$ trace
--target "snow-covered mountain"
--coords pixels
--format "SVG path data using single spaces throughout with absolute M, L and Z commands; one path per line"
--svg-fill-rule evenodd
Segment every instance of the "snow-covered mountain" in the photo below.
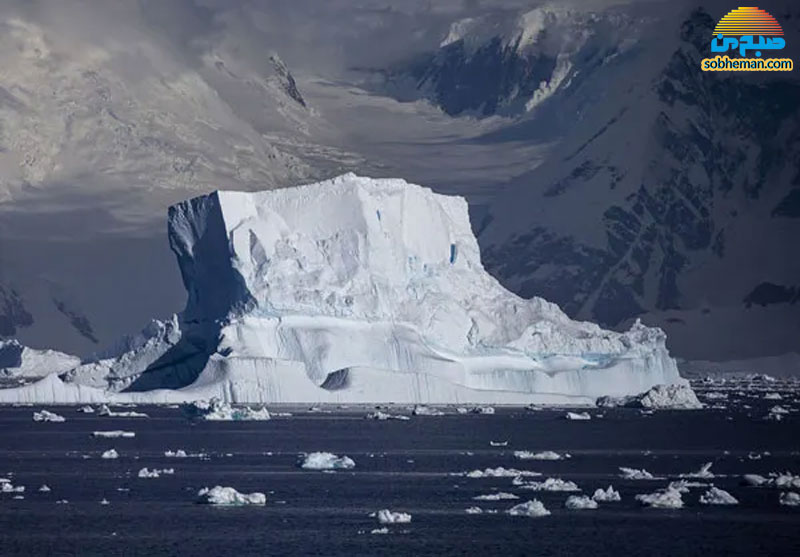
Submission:
M 672 348 L 688 358 L 737 358 L 794 351 L 800 336 L 800 308 L 797 297 L 800 269 L 793 240 L 800 232 L 797 207 L 800 166 L 800 84 L 794 75 L 731 75 L 700 72 L 700 59 L 708 56 L 715 19 L 707 11 L 624 6 L 595 13 L 546 5 L 526 12 L 506 12 L 454 22 L 437 51 L 392 68 L 378 86 L 401 98 L 426 98 L 451 115 L 514 117 L 474 142 L 502 149 L 524 142 L 548 144 L 548 154 L 503 186 L 502 193 L 489 202 L 488 216 L 476 223 L 487 267 L 510 289 L 524 296 L 540 295 L 555 301 L 572 317 L 595 320 L 607 326 L 626 326 L 636 316 L 666 329 Z M 783 20 L 787 38 L 798 36 L 791 9 L 775 13 Z
M 166 322 L 154 321 L 140 336 L 123 342 L 117 350 L 28 386 L 0 391 L 0 401 L 77 402 L 107 400 L 163 401 L 218 397 L 231 402 L 566 402 L 590 402 L 600 395 L 624 396 L 644 392 L 655 385 L 681 383 L 674 360 L 667 353 L 662 332 L 637 323 L 626 333 L 607 332 L 594 324 L 570 320 L 557 306 L 539 298 L 523 299 L 507 291 L 483 269 L 464 198 L 443 196 L 401 180 L 374 180 L 349 174 L 308 186 L 255 193 L 219 192 L 178 204 L 170 209 L 169 235 L 189 297 L 185 311 Z

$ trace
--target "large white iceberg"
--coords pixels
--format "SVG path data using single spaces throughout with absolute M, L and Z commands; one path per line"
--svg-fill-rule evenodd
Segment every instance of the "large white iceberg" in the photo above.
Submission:
M 594 324 L 570 320 L 557 306 L 540 298 L 523 299 L 507 291 L 483 269 L 464 198 L 441 195 L 402 180 L 364 178 L 351 174 L 303 187 L 253 193 L 221 191 L 179 203 L 169 209 L 169 243 L 176 254 L 189 299 L 183 312 L 166 321 L 154 321 L 140 334 L 70 370 L 24 387 L 0 390 L 0 402 L 170 402 L 217 398 L 229 403 L 245 402 L 564 403 L 591 403 L 601 395 L 620 397 L 644 392 L 657 384 L 682 384 L 675 362 L 666 351 L 664 332 L 636 323 L 624 334 L 605 330 Z
M 265 493 L 255 492 L 248 494 L 241 493 L 231 487 L 216 486 L 212 488 L 203 488 L 197 492 L 198 502 L 201 503 L 215 505 L 233 505 L 237 506 L 246 505 L 265 505 L 266 501 Z

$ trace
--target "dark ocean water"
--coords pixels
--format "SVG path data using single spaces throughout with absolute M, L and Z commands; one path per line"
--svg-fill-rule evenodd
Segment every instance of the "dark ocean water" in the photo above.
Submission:
M 149 419 L 110 418 L 78 413 L 75 408 L 50 408 L 68 419 L 65 423 L 34 423 L 31 418 L 34 408 L 0 408 L 0 475 L 26 487 L 23 500 L 14 500 L 11 493 L 0 494 L 0 555 L 150 555 L 541 555 L 564 556 L 587 555 L 800 555 L 800 509 L 778 505 L 779 489 L 743 487 L 741 473 L 800 472 L 800 416 L 797 402 L 780 403 L 795 411 L 779 423 L 762 419 L 773 401 L 742 399 L 722 409 L 684 412 L 665 411 L 645 416 L 635 409 L 591 410 L 592 421 L 565 421 L 563 410 L 498 409 L 495 415 L 448 415 L 441 417 L 415 417 L 408 421 L 364 420 L 365 409 L 316 414 L 294 408 L 293 415 L 264 422 L 189 422 L 178 409 L 139 407 Z M 698 469 L 705 461 L 713 461 L 714 483 L 740 499 L 736 507 L 707 507 L 697 502 L 705 488 L 694 488 L 684 496 L 685 508 L 678 510 L 643 509 L 633 497 L 665 486 L 669 481 L 624 481 L 618 477 L 618 466 L 645 468 L 656 475 L 671 477 Z M 566 493 L 524 491 L 513 486 L 511 478 L 472 479 L 452 474 L 497 466 L 534 470 L 577 483 L 586 494 L 612 483 L 622 494 L 622 502 L 602 504 L 597 511 L 565 510 Z M 226 508 L 196 504 L 196 491 L 216 485 L 231 486 L 242 492 L 260 491 L 267 494 L 267 506 Z M 329 473 L 298 469 L 298 453 L 325 450 L 355 459 L 356 469 Z M 369 514 L 383 508 L 412 513 L 412 523 L 390 526 L 387 536 L 369 533 L 380 526 Z M 513 504 L 538 497 L 553 514 L 542 518 L 513 517 L 502 513 Z M 525 461 L 514 458 L 513 450 L 569 452 L 573 458 L 557 461 Z M 134 439 L 94 439 L 92 430 L 135 430 Z M 520 501 L 473 501 L 474 496 L 496 491 L 519 494 Z M 138 479 L 135 472 L 143 468 L 175 468 L 174 475 L 153 479 Z M 208 453 L 208 458 L 166 458 L 164 450 Z M 466 507 L 501 510 L 498 514 L 467 515 Z M 99 453 L 113 447 L 121 454 L 117 460 L 102 460 Z M 746 456 L 753 451 L 771 453 L 754 461 Z M 490 441 L 509 441 L 506 447 L 490 447 Z M 52 492 L 37 491 L 45 483 Z

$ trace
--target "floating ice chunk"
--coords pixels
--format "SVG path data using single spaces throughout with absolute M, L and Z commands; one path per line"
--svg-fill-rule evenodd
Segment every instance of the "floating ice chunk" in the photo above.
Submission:
M 782 492 L 779 498 L 779 503 L 785 506 L 796 507 L 800 506 L 800 494 L 793 492 Z
M 496 493 L 489 494 L 483 495 L 479 495 L 472 498 L 475 500 L 488 501 L 511 500 L 519 499 L 518 496 L 511 493 L 503 492 Z
M 85 413 L 94 413 L 95 411 L 93 407 L 89 405 L 87 405 L 77 409 L 78 412 Z
M 397 420 L 406 421 L 411 419 L 408 416 L 400 415 L 395 415 L 386 413 L 379 411 L 375 411 L 377 412 L 370 413 L 366 415 L 366 419 L 377 420 L 381 421 L 390 420 Z
M 576 412 L 566 412 L 565 418 L 569 420 L 576 420 L 580 421 L 591 420 L 591 415 L 586 412 L 574 413 Z
M 777 473 L 770 474 L 772 483 L 776 487 L 781 489 L 800 488 L 800 476 L 787 472 Z
M 33 420 L 37 422 L 53 422 L 58 423 L 66 421 L 64 417 L 44 409 L 39 412 L 34 412 L 33 416 Z
M 729 396 L 727 393 L 715 391 L 710 391 L 703 395 L 705 399 L 710 400 L 728 400 Z
M 137 476 L 140 478 L 158 478 L 162 475 L 170 475 L 174 474 L 174 469 L 170 468 L 160 469 L 148 469 L 146 466 L 138 471 Z
M 710 470 L 713 464 L 712 462 L 705 462 L 698 471 L 687 474 L 682 474 L 678 477 L 685 478 L 690 478 L 711 479 L 716 477 Z
M 783 398 L 779 393 L 775 392 L 769 392 L 771 393 L 767 393 L 763 396 L 764 400 L 782 400 Z
M 525 483 L 519 487 L 536 491 L 552 491 L 565 492 L 580 491 L 580 489 L 573 481 L 566 481 L 559 478 L 547 478 L 546 480 L 539 482 L 535 482 Z
M 618 467 L 621 472 L 620 477 L 627 480 L 650 480 L 663 479 L 654 476 L 645 469 L 637 469 L 625 467 Z
M 92 437 L 101 438 L 131 438 L 135 437 L 135 432 L 130 431 L 116 430 L 112 430 L 108 431 L 95 431 L 91 433 Z
M 216 486 L 212 488 L 203 488 L 198 491 L 197 495 L 199 503 L 215 505 L 233 505 L 237 506 L 248 505 L 265 505 L 266 501 L 266 494 L 259 492 L 255 492 L 248 494 L 241 493 L 231 487 Z
M 492 415 L 495 414 L 495 408 L 490 406 L 479 406 L 471 409 L 470 412 L 474 414 Z
M 0 482 L 0 492 L 5 493 L 21 493 L 25 492 L 25 486 L 14 486 L 10 481 L 6 480 L 7 481 Z
M 475 470 L 465 473 L 466 477 L 473 478 L 505 477 L 532 477 L 541 476 L 541 473 L 525 470 L 520 470 L 512 468 L 507 469 L 503 467 L 498 467 L 494 468 L 487 468 L 484 470 Z
M 373 529 L 369 532 L 373 535 L 382 535 L 389 534 L 389 530 L 388 527 L 381 527 L 383 528 L 379 528 Z
M 106 459 L 115 459 L 119 458 L 119 454 L 116 450 L 112 448 L 103 452 L 101 455 L 101 458 Z
M 540 501 L 534 499 L 526 502 L 518 504 L 506 511 L 510 516 L 540 517 L 546 516 L 551 514 Z
M 102 505 L 108 505 L 111 503 L 105 498 L 100 501 L 101 506 Z
M 183 412 L 190 418 L 196 418 L 211 421 L 261 421 L 270 420 L 271 416 L 266 408 L 256 409 L 248 407 L 234 408 L 229 404 L 215 397 L 208 401 L 201 400 L 182 405 Z
M 56 501 L 56 504 L 68 504 L 68 500 L 64 499 L 63 499 Z
M 472 506 L 465 509 L 466 514 L 482 514 L 484 510 L 480 507 L 476 506 Z
M 138 418 L 146 418 L 149 416 L 147 414 L 133 411 L 112 411 L 107 404 L 103 404 L 97 412 L 98 416 L 111 417 Z
M 526 460 L 561 460 L 570 457 L 566 454 L 562 455 L 553 451 L 547 451 L 538 452 L 522 451 L 515 451 L 514 456 L 519 459 Z
M 677 509 L 683 507 L 682 495 L 680 491 L 673 489 L 668 488 L 649 494 L 640 494 L 635 496 L 635 499 L 645 506 L 663 509 Z
M 744 474 L 742 477 L 744 483 L 748 485 L 757 487 L 761 486 L 770 482 L 771 481 L 761 475 L 757 474 Z
M 350 457 L 346 456 L 341 457 L 329 452 L 313 452 L 304 456 L 301 466 L 302 469 L 319 470 L 350 469 L 355 468 L 355 463 Z
M 685 478 L 680 480 L 669 482 L 668 489 L 680 491 L 682 493 L 689 493 L 690 488 L 709 487 L 709 483 L 693 482 L 687 481 Z
M 489 444 L 493 447 L 504 447 L 508 445 L 508 441 L 497 442 L 495 441 L 490 441 Z
M 456 410 L 457 413 L 463 415 L 463 414 L 467 414 L 469 411 L 467 408 L 463 407 L 457 407 Z
M 410 514 L 401 512 L 394 512 L 387 509 L 382 509 L 377 512 L 377 518 L 380 524 L 410 523 L 412 518 Z
M 178 451 L 174 451 L 168 450 L 164 452 L 164 457 L 181 458 L 187 458 L 188 454 L 183 450 L 181 449 L 176 450 Z
M 572 495 L 567 498 L 565 505 L 566 508 L 574 510 L 579 510 L 598 509 L 598 503 L 594 499 L 584 495 Z
M 412 414 L 416 416 L 442 416 L 446 414 L 442 411 L 435 408 L 423 405 L 417 405 L 412 409 Z
M 40 492 L 50 492 L 51 490 L 51 489 L 48 485 L 44 484 L 37 490 Z
M 655 409 L 702 409 L 703 406 L 688 383 L 677 383 L 673 384 L 662 384 L 656 385 L 642 394 L 623 397 L 611 397 L 605 396 L 597 399 L 596 404 L 601 407 L 615 407 L 619 406 Z
M 701 504 L 710 505 L 737 505 L 739 501 L 728 492 L 719 488 L 713 486 L 701 496 L 699 500 Z
M 614 489 L 610 484 L 605 490 L 598 488 L 594 493 L 592 497 L 595 501 L 600 502 L 617 502 L 621 500 L 619 492 Z

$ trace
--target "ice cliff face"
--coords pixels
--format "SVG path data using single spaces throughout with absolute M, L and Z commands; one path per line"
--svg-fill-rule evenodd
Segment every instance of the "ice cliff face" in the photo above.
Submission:
M 681 382 L 674 362 L 666 352 L 663 332 L 636 324 L 626 333 L 608 332 L 593 324 L 570 320 L 556 305 L 539 298 L 525 300 L 507 291 L 483 269 L 465 201 L 398 180 L 375 180 L 348 174 L 328 181 L 291 189 L 252 193 L 218 192 L 174 205 L 169 212 L 169 242 L 176 254 L 189 298 L 183 314 L 166 323 L 155 322 L 141 335 L 63 375 L 64 390 L 76 385 L 106 391 L 108 396 L 146 400 L 191 399 L 216 395 L 229 401 L 481 402 L 578 401 L 604 395 L 620 396 L 642 392 L 656 384 Z M 62 389 L 50 378 L 47 392 Z

